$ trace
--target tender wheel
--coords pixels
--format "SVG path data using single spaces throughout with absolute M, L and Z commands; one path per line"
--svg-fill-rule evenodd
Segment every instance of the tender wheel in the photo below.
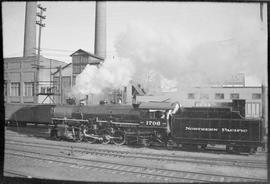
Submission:
M 121 145 L 125 144 L 126 140 L 125 139 L 125 135 L 123 131 L 116 131 L 114 134 L 115 139 L 114 137 L 112 141 L 115 145 Z
M 96 142 L 96 139 L 91 137 L 84 136 L 84 140 L 87 142 L 92 144 Z M 95 131 L 91 129 L 85 129 L 84 132 L 84 134 L 91 135 L 91 136 L 95 136 Z

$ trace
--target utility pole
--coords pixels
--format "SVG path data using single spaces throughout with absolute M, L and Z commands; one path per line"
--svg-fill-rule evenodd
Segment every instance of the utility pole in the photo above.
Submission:
M 43 12 L 46 11 L 46 8 L 43 8 L 39 3 L 37 7 L 40 9 L 40 12 L 37 13 L 36 16 L 39 17 L 39 21 L 35 21 L 37 22 L 35 23 L 39 25 L 39 32 L 38 49 L 38 53 L 36 67 L 37 67 L 35 81 L 35 103 L 38 103 L 39 84 L 39 75 L 40 59 L 40 53 L 41 37 L 41 28 L 46 26 L 42 22 L 42 20 L 47 18 L 43 14 Z
M 60 104 L 64 103 L 62 101 L 63 96 L 62 81 L 62 67 L 60 64 L 59 69 L 59 86 L 60 100 Z

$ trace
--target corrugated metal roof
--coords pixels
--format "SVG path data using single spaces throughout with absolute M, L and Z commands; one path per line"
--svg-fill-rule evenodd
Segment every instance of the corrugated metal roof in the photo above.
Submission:
M 79 52 L 82 52 L 89 56 L 99 59 L 103 61 L 105 59 L 103 58 L 102 58 L 91 53 L 81 49 L 78 49 L 78 50 L 71 54 L 70 56 L 72 56 Z

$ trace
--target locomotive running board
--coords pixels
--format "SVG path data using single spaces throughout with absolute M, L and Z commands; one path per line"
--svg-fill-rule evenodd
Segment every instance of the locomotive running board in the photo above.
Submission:
M 52 118 L 52 120 L 56 120 L 61 121 L 59 120 L 66 121 L 71 121 L 84 122 L 88 122 L 88 120 L 78 119 L 74 119 L 60 118 Z
M 137 123 L 131 123 L 119 122 L 115 122 L 113 121 L 110 123 L 118 125 L 131 125 L 138 126 L 141 124 Z

